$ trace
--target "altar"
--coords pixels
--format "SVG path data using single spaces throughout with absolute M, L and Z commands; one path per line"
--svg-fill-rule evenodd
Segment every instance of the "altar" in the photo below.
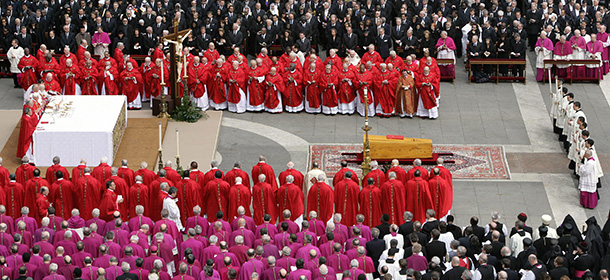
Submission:
M 52 160 L 54 156 L 60 156 L 62 166 L 73 167 L 79 165 L 81 159 L 85 158 L 90 165 L 97 165 L 102 157 L 108 157 L 108 165 L 112 164 L 121 142 L 127 125 L 127 100 L 125 96 L 56 96 L 50 103 L 48 107 L 43 115 L 33 135 L 33 152 L 35 164 L 39 166 L 53 166 Z

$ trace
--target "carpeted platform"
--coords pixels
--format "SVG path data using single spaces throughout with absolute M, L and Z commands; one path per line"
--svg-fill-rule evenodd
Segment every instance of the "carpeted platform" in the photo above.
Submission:
M 165 134 L 168 122 L 167 119 L 149 118 L 128 118 L 127 127 L 120 146 L 113 163 L 114 166 L 119 166 L 121 159 L 128 159 L 132 169 L 137 170 L 141 161 L 147 161 L 151 170 L 157 164 L 158 142 L 158 122 L 162 120 L 163 134 Z M 3 159 L 2 165 L 10 171 L 8 172 L 14 172 L 21 163 L 21 160 L 15 156 L 18 142 L 20 122 L 15 128 L 0 154 Z M 97 166 L 99 163 L 99 159 L 88 159 L 88 166 Z M 44 175 L 46 172 L 46 167 L 39 167 Z M 69 173 L 73 168 L 68 168 Z
M 510 173 L 506 159 L 503 146 L 449 145 L 434 145 L 433 150 L 437 153 L 453 153 L 453 156 L 445 156 L 444 159 L 451 159 L 456 162 L 453 164 L 444 164 L 451 171 L 454 179 L 510 179 Z M 345 157 L 340 153 L 358 153 L 363 151 L 362 144 L 317 144 L 310 145 L 309 162 L 319 162 L 322 170 L 326 172 L 328 177 L 331 179 L 340 168 L 340 163 Z M 359 164 L 350 164 L 349 167 L 354 169 L 360 176 L 361 170 Z M 411 166 L 401 166 L 406 170 L 411 169 Z M 429 170 L 433 166 L 423 166 Z

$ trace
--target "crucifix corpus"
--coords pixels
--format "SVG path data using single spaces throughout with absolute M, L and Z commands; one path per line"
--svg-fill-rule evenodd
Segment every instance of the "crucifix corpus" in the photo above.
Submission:
M 167 42 L 173 45 L 170 49 L 170 73 L 171 93 L 171 97 L 174 101 L 174 107 L 177 107 L 180 103 L 177 99 L 177 94 L 179 89 L 178 82 L 183 78 L 178 76 L 178 69 L 182 69 L 179 67 L 187 68 L 182 64 L 187 60 L 183 59 L 183 41 L 187 38 L 192 29 L 178 30 L 179 21 L 176 17 L 173 21 L 173 33 L 166 35 L 161 38 L 162 42 Z M 186 76 L 186 72 L 183 72 L 183 76 Z M 184 57 L 186 57 L 185 53 Z

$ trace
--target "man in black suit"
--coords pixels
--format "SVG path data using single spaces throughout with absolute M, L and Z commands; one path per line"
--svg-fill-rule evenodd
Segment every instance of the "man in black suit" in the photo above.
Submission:
M 304 33 L 300 32 L 302 33 L 299 33 L 299 40 L 296 41 L 295 44 L 297 46 L 298 50 L 302 52 L 304 54 L 308 54 L 311 48 L 311 44 L 310 40 L 306 38 Z
M 273 39 L 271 35 L 267 33 L 267 30 L 264 26 L 260 31 L 256 38 L 256 52 L 259 53 L 262 48 L 266 48 L 272 45 Z
M 162 22 L 163 18 L 161 16 L 157 16 L 155 24 L 152 25 L 152 28 L 154 35 L 158 36 L 156 37 L 161 37 L 163 33 L 163 29 L 164 31 L 166 29 L 166 25 Z
M 379 53 L 383 60 L 385 60 L 388 56 L 389 58 L 389 52 L 391 41 L 390 36 L 385 34 L 385 28 L 379 28 L 378 31 L 379 35 L 376 38 L 376 44 L 378 53 Z
M 402 24 L 402 19 L 400 18 L 396 18 L 396 26 L 392 27 L 391 36 L 394 48 L 395 49 L 399 46 L 400 46 L 402 39 L 406 34 L 407 26 Z
M 343 35 L 343 45 L 345 49 L 345 53 L 349 53 L 350 50 L 356 50 L 358 45 L 358 35 L 354 34 L 352 29 L 351 26 L 347 26 L 346 29 L 346 34 Z
M 409 29 L 406 33 L 406 36 L 403 37 L 401 42 L 401 46 L 403 50 L 402 56 L 405 57 L 414 54 L 419 47 L 419 42 L 417 37 L 413 36 L 413 31 Z
M 200 33 L 196 38 L 198 51 L 203 52 L 208 49 L 209 43 L 212 42 L 213 38 L 212 39 L 211 35 L 206 32 L 206 29 L 203 25 L 200 29 Z
M 123 273 L 123 274 L 117 277 L 116 280 L 126 280 L 130 279 L 131 280 L 135 280 L 139 279 L 137 275 L 132 273 L 130 273 L 130 267 L 129 263 L 123 262 L 121 265 L 121 269 Z M 183 264 L 187 265 L 184 263 L 183 263 Z
M 375 227 L 380 231 L 379 238 L 383 239 L 383 238 L 385 235 L 390 233 L 390 226 L 389 222 L 390 220 L 390 216 L 387 214 L 383 214 L 381 218 L 381 224 Z
M 441 280 L 462 280 L 462 275 L 466 269 L 465 267 L 460 266 L 460 261 L 459 257 L 456 256 L 452 258 L 451 263 L 452 268 L 445 273 L 442 277 Z
M 413 217 L 413 215 L 410 211 L 406 211 L 403 216 L 405 223 L 404 223 L 399 226 L 399 230 L 398 232 L 403 236 L 404 242 L 404 248 L 408 247 L 409 241 L 409 235 L 414 231 L 413 222 L 411 221 Z
M 68 25 L 64 25 L 63 30 L 63 31 L 59 37 L 60 47 L 62 50 L 66 46 L 70 47 L 70 49 L 74 50 L 76 49 L 75 44 L 75 34 L 71 32 L 70 33 L 70 28 Z
M 112 18 L 111 12 L 107 10 L 106 13 L 105 17 L 102 21 L 102 26 L 104 31 L 108 33 L 108 34 L 111 38 L 113 37 L 116 30 L 117 26 L 116 22 L 114 18 Z
M 437 229 L 433 229 L 431 232 L 432 237 L 432 241 L 430 242 L 425 244 L 426 248 L 427 254 L 426 256 L 429 262 L 431 261 L 432 257 L 437 256 L 441 260 L 441 264 L 445 262 L 445 257 L 447 253 L 446 245 L 443 241 L 439 241 L 440 233 L 441 232 Z
M 382 239 L 380 239 L 380 230 L 378 229 L 379 225 L 377 228 L 371 228 L 371 234 L 373 239 L 367 242 L 365 246 L 366 248 L 367 256 L 371 257 L 376 267 L 378 267 L 379 263 L 379 259 L 385 249 L 385 241 Z M 373 274 L 374 277 L 378 277 L 379 275 L 377 269 Z M 389 220 L 389 216 L 388 214 L 387 220 Z M 389 224 L 388 229 L 389 231 Z
M 22 26 L 20 32 L 20 33 L 16 38 L 18 41 L 20 46 L 24 48 L 29 47 L 31 47 L 33 43 L 33 40 L 31 35 L 27 33 L 27 28 L 24 26 Z
M 244 41 L 244 36 L 242 32 L 238 30 L 238 26 L 239 27 L 237 23 L 232 24 L 232 30 L 231 32 L 227 34 L 227 42 L 231 48 L 240 47 L 240 49 L 243 45 Z
M 144 35 L 143 42 L 143 50 L 147 53 L 152 53 L 148 50 L 150 50 L 154 49 L 157 45 L 158 44 L 157 37 L 153 32 L 153 27 L 148 26 L 146 30 L 146 34 Z

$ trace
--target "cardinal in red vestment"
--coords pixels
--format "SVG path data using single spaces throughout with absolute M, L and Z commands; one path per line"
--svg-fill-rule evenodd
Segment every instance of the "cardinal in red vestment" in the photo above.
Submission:
M 118 168 L 112 166 L 111 171 L 112 176 L 106 181 L 113 181 L 116 187 L 115 191 L 117 195 L 121 195 L 126 202 L 119 205 L 119 211 L 123 217 L 128 217 L 130 211 L 128 210 L 129 205 L 128 201 L 129 191 L 129 187 L 125 180 L 117 176 L 118 174 Z
M 60 81 L 63 86 L 63 90 L 62 91 L 64 95 L 80 95 L 81 91 L 78 82 L 80 79 L 81 73 L 80 68 L 75 65 L 71 60 L 67 60 L 64 67 L 62 67 L 62 72 L 60 75 Z
M 422 108 L 418 108 L 418 115 L 426 117 L 434 118 L 438 117 L 438 112 L 437 108 L 438 104 L 437 101 L 440 95 L 439 92 L 439 80 L 438 76 L 431 72 L 429 68 L 425 66 L 423 73 L 416 77 L 416 85 L 421 103 L 424 108 L 426 113 L 422 114 Z
M 325 183 L 326 178 L 325 174 L 320 174 L 317 181 L 309 190 L 308 194 L 307 207 L 308 211 L 316 211 L 320 219 L 325 222 L 330 220 L 333 214 L 333 208 L 335 200 L 334 197 L 334 192 L 330 186 Z
M 363 116 L 365 115 L 365 88 L 366 90 L 366 95 L 368 99 L 367 108 L 369 117 L 375 115 L 374 101 L 372 91 L 374 83 L 373 74 L 371 71 L 367 71 L 365 64 L 360 64 L 359 71 L 355 73 L 355 77 L 356 81 L 355 86 L 356 93 L 358 97 L 356 100 L 357 102 L 357 112 Z
M 150 71 L 151 78 L 149 83 L 150 87 L 150 96 L 154 98 L 161 95 L 164 90 L 164 86 L 161 85 L 162 82 L 169 83 L 169 70 L 164 68 L 162 71 L 163 63 L 163 62 L 160 58 L 155 61 L 155 65 Z
M 37 209 L 36 216 L 37 221 L 39 221 L 43 218 L 48 216 L 47 211 L 47 210 L 50 206 L 50 203 L 48 197 L 49 191 L 47 187 L 41 187 L 41 193 L 36 194 L 36 202 L 35 200 L 36 208 L 33 209 Z
M 135 209 L 137 205 L 141 205 L 144 207 L 144 211 L 143 215 L 149 218 L 149 213 L 150 211 L 148 207 L 150 203 L 149 196 L 149 187 L 142 182 L 143 180 L 142 176 L 138 175 L 135 177 L 136 182 L 130 187 L 129 194 L 129 218 L 138 217 Z M 200 198 L 200 193 L 195 197 Z
M 284 185 L 286 182 L 286 177 L 291 174 L 294 178 L 294 184 L 302 188 L 303 186 L 304 179 L 304 175 L 299 171 L 295 169 L 294 168 L 294 163 L 292 162 L 288 162 L 287 165 L 287 169 L 279 174 L 278 178 L 280 185 Z
M 278 211 L 277 208 L 276 198 L 277 186 L 275 188 L 265 181 L 266 177 L 263 173 L 256 178 L 258 182 L 252 188 L 252 204 L 254 212 L 253 214 L 253 218 L 256 224 L 259 225 L 263 223 L 263 218 L 265 214 L 270 214 L 272 222 L 276 220 Z
M 399 180 L 396 179 L 396 174 L 390 171 L 389 176 L 389 180 L 384 183 L 381 187 L 381 194 L 384 201 L 381 206 L 382 206 L 382 213 L 390 214 L 390 224 L 394 224 L 398 225 L 403 223 L 403 215 L 405 207 L 405 192 L 403 183 Z
M 379 67 L 379 66 L 383 61 L 379 53 L 375 51 L 375 46 L 372 44 L 370 44 L 367 49 L 366 53 L 362 55 L 361 62 L 362 64 L 366 64 L 370 61 L 374 67 L 375 66 Z
M 247 79 L 244 70 L 240 67 L 238 61 L 233 61 L 231 67 L 225 73 L 225 77 L 224 79 L 227 90 L 228 109 L 230 112 L 241 113 L 245 112 L 246 110 L 248 99 L 247 101 L 245 93 L 246 87 L 246 83 Z
M 262 67 L 258 67 L 256 60 L 251 60 L 250 63 L 250 67 L 246 69 L 247 81 L 247 91 L 248 105 L 247 107 L 248 111 L 260 111 L 264 110 L 265 92 L 265 87 L 264 79 L 266 70 Z
M 287 112 L 298 112 L 303 110 L 303 102 L 302 79 L 302 72 L 297 70 L 295 63 L 291 63 L 289 67 L 289 71 L 284 74 L 284 84 L 286 85 L 285 89 L 283 93 L 283 101 Z
M 51 73 L 53 78 L 53 80 L 57 80 L 57 76 L 60 72 L 60 68 L 59 65 L 53 56 L 49 53 L 45 54 L 44 59 L 39 62 L 38 69 L 41 78 L 45 78 L 47 74 L 47 73 Z
M 344 114 L 353 114 L 355 110 L 354 102 L 356 95 L 355 90 L 356 82 L 356 78 L 355 74 L 349 67 L 351 64 L 344 63 L 341 71 L 338 72 L 338 78 L 339 84 L 337 93 L 339 101 L 339 113 Z
M 142 106 L 140 96 L 140 91 L 143 85 L 143 81 L 141 73 L 133 67 L 133 62 L 128 62 L 126 67 L 120 75 L 120 79 L 121 83 L 122 93 L 127 96 L 127 101 L 129 104 L 129 109 L 140 109 Z
M 212 42 L 210 42 L 207 50 L 204 52 L 203 57 L 208 59 L 207 60 L 210 62 L 216 61 L 220 56 L 217 50 L 215 50 L 215 44 Z
M 200 185 L 193 179 L 190 177 L 197 174 L 196 173 L 188 171 L 184 171 L 184 178 L 177 184 L 179 189 L 181 189 L 184 195 L 186 204 L 185 209 L 186 217 L 192 217 L 194 214 L 192 209 L 196 206 L 203 207 L 202 193 L 202 189 Z
M 63 51 L 64 51 L 64 54 L 60 56 L 59 65 L 61 69 L 65 68 L 67 63 L 65 62 L 69 59 L 71 60 L 74 65 L 78 65 L 78 59 L 74 53 L 73 55 L 70 51 L 70 48 L 66 46 Z
M 81 75 L 79 83 L 81 87 L 81 95 L 98 95 L 97 78 L 98 80 L 99 74 L 97 68 L 93 67 L 91 61 L 87 61 L 85 66 L 81 70 Z
M 217 59 L 211 67 L 209 74 L 208 85 L 207 83 L 208 94 L 210 98 L 210 106 L 217 110 L 223 110 L 227 108 L 227 103 L 226 105 L 227 97 L 224 77 L 226 77 L 225 72 L 229 70 L 224 65 L 222 59 Z
M 319 74 L 320 74 L 317 68 L 317 62 L 311 62 L 309 66 L 303 72 L 303 80 L 305 99 L 305 111 L 308 113 L 320 113 L 322 109 L 321 108 L 321 91 L 317 83 Z
M 18 145 L 16 156 L 20 158 L 24 157 L 31 148 L 33 143 L 33 134 L 36 129 L 39 120 L 37 115 L 33 114 L 33 111 L 29 108 L 25 108 L 21 119 L 19 136 Z M 26 179 L 22 182 L 25 183 Z
M 56 210 L 56 215 L 66 220 L 71 217 L 71 212 L 74 207 L 74 202 L 75 198 L 73 193 L 74 185 L 70 181 L 63 179 L 63 172 L 58 171 L 56 175 L 57 181 L 51 185 L 50 194 L 50 200 Z
M 24 190 L 23 185 L 17 182 L 15 174 L 12 174 L 8 176 L 10 180 L 7 185 L 3 187 L 4 195 L 6 199 L 6 203 L 3 205 L 6 205 L 6 215 L 11 217 L 15 220 L 21 216 L 21 209 L 24 205 L 24 198 L 25 194 Z
M 432 171 L 432 178 L 428 182 L 428 184 L 432 201 L 433 207 L 432 209 L 435 211 L 436 215 L 439 219 L 447 215 L 452 206 L 452 189 L 450 185 L 446 180 L 441 177 L 441 172 L 439 168 L 434 168 Z
M 359 212 L 365 216 L 364 225 L 371 227 L 373 227 L 379 224 L 382 215 L 381 204 L 382 203 L 381 196 L 381 190 L 375 186 L 375 182 L 373 178 L 368 178 L 362 190 L 359 191 L 358 199 L 360 206 L 360 210 Z
M 190 93 L 195 100 L 194 101 L 195 105 L 203 110 L 207 110 L 209 107 L 208 96 L 206 86 L 208 82 L 209 76 L 209 64 L 205 65 L 201 63 L 199 57 L 195 57 L 193 64 L 189 65 L 188 70 L 188 85 Z
M 340 71 L 342 67 L 342 60 L 337 54 L 336 56 L 336 52 L 334 49 L 330 49 L 329 52 L 329 56 L 325 59 L 324 64 L 324 65 L 328 66 L 330 62 L 331 67 L 332 65 L 333 71 Z
M 398 56 L 395 51 L 391 51 L 390 54 L 390 56 L 386 58 L 385 63 L 388 64 L 392 64 L 394 67 L 394 69 L 398 69 L 398 71 L 399 71 L 405 68 L 405 65 L 402 57 Z
M 110 62 L 106 61 L 106 66 L 98 71 L 100 84 L 100 91 L 101 95 L 119 95 L 119 88 L 117 84 L 119 80 L 119 74 L 116 68 L 112 66 Z
M 237 210 L 239 206 L 243 206 L 245 210 L 245 216 L 251 216 L 250 211 L 251 195 L 250 188 L 242 184 L 242 178 L 238 176 L 235 180 L 235 185 L 230 188 L 229 194 L 228 198 L 229 202 L 227 221 L 232 222 L 234 218 L 238 217 L 238 213 Z
M 272 113 L 281 113 L 283 109 L 282 110 L 281 94 L 285 90 L 282 76 L 278 74 L 276 68 L 272 67 L 269 74 L 265 77 L 265 99 L 264 103 L 266 111 Z
M 428 186 L 428 182 L 421 177 L 421 172 L 418 170 L 414 172 L 415 178 L 408 181 L 405 189 L 406 193 L 406 210 L 413 213 L 413 221 L 425 222 L 426 220 L 425 214 L 427 209 L 432 209 L 433 206 Z
M 236 162 L 232 170 L 226 172 L 223 179 L 224 180 L 231 186 L 234 186 L 236 183 L 235 179 L 238 177 L 242 179 L 242 184 L 247 187 L 250 188 L 250 183 L 249 176 L 246 172 L 241 169 L 241 164 L 238 162 Z
M 107 163 L 108 159 L 104 157 L 105 158 L 102 158 L 99 165 L 93 169 L 92 176 L 96 178 L 101 184 L 101 182 L 105 182 L 112 176 L 111 172 L 111 168 Z
M 48 168 L 46 174 L 46 178 L 49 183 L 52 184 L 58 179 L 56 177 L 57 171 L 62 171 L 62 173 L 64 177 L 64 179 L 69 180 L 70 180 L 70 176 L 69 173 L 66 168 L 60 165 L 60 158 L 57 156 L 53 158 L 53 165 Z
M 335 209 L 335 213 L 339 213 L 342 214 L 343 220 L 343 224 L 350 227 L 356 223 L 356 216 L 359 212 L 358 205 L 358 197 L 360 189 L 358 184 L 353 181 L 353 178 L 356 177 L 352 171 L 346 171 L 343 176 L 343 180 L 338 181 L 337 184 L 333 183 L 334 188 Z
M 75 181 L 74 186 L 73 192 L 75 197 L 74 206 L 80 210 L 80 215 L 83 219 L 88 220 L 92 218 L 92 213 L 93 209 L 97 208 L 99 204 L 102 197 L 102 184 L 95 178 L 91 176 L 89 168 L 85 168 L 83 176 Z
M 47 92 L 51 94 L 60 95 L 62 90 L 59 81 L 53 78 L 54 73 L 47 73 L 44 81 L 44 85 Z
M 368 178 L 372 178 L 374 181 L 374 185 L 379 188 L 385 183 L 386 179 L 384 172 L 378 169 L 378 162 L 376 161 L 372 161 L 371 164 L 371 171 L 361 180 L 364 182 L 368 182 Z
M 208 216 L 208 220 L 212 223 L 216 221 L 216 214 L 219 210 L 225 213 L 225 217 L 228 213 L 228 198 L 230 187 L 230 185 L 222 179 L 222 174 L 217 171 L 213 180 L 209 181 L 204 187 L 202 191 L 203 193 L 203 203 L 205 206 L 205 212 Z
M 34 178 L 34 170 L 36 170 L 36 167 L 30 164 L 29 165 L 29 160 L 27 156 L 26 157 L 22 157 L 22 164 L 17 168 L 15 172 L 16 176 L 16 181 L 23 185 L 25 185 L 28 180 L 32 178 Z
M 104 54 L 104 57 L 99 60 L 98 65 L 98 70 L 102 71 L 107 65 L 107 63 L 110 63 L 110 66 L 113 68 L 118 69 L 118 65 L 116 60 L 110 56 L 110 54 L 107 50 Z
M 272 167 L 266 163 L 266 159 L 265 156 L 261 155 L 259 157 L 259 162 L 254 166 L 253 167 L 251 172 L 252 178 L 258 178 L 259 173 L 260 174 L 264 174 L 266 177 L 266 182 L 270 184 L 275 188 L 277 188 L 277 184 L 276 177 L 274 171 Z
M 389 176 L 390 172 L 394 172 L 396 175 L 396 179 L 402 182 L 404 187 L 405 184 L 406 186 L 407 180 L 407 172 L 400 166 L 400 162 L 396 159 L 392 160 L 392 166 L 387 172 L 387 178 L 389 181 Z
M 325 71 L 321 73 L 318 77 L 318 84 L 320 88 L 322 97 L 322 112 L 325 114 L 336 114 L 338 111 L 338 100 L 336 88 L 337 88 L 339 81 L 337 73 L 333 69 L 332 65 L 326 65 Z
M 285 210 L 289 210 L 291 213 L 291 220 L 293 221 L 303 215 L 304 209 L 304 195 L 301 188 L 300 188 L 294 184 L 293 185 L 294 179 L 291 175 L 286 178 L 287 183 L 281 186 L 277 192 L 276 196 L 276 200 L 279 206 L 278 209 L 279 212 L 283 212 Z
M 113 213 L 119 210 L 119 204 L 124 201 L 118 199 L 118 195 L 115 192 L 116 186 L 113 181 L 106 181 L 106 189 L 103 195 L 99 206 L 100 214 L 100 219 L 101 219 L 107 222 L 111 221 L 113 218 Z
M 36 169 L 33 172 L 34 177 L 27 181 L 25 188 L 25 194 L 24 205 L 30 208 L 30 217 L 37 218 L 37 213 L 36 196 L 41 193 L 41 187 L 47 187 L 47 190 L 51 185 L 44 179 L 40 178 L 40 170 Z
M 388 71 L 386 65 L 382 63 L 380 66 L 380 71 L 378 75 L 374 78 L 375 84 L 375 90 L 374 90 L 376 106 L 376 113 L 382 116 L 388 117 L 394 115 L 395 103 L 395 90 L 398 79 L 398 76 L 392 71 Z
M 24 52 L 25 54 L 20 60 L 18 66 L 22 73 L 21 77 L 20 82 L 21 87 L 25 90 L 29 89 L 30 86 L 37 83 L 38 77 L 38 73 L 37 75 L 39 61 L 35 57 L 31 55 L 29 49 L 25 48 Z

